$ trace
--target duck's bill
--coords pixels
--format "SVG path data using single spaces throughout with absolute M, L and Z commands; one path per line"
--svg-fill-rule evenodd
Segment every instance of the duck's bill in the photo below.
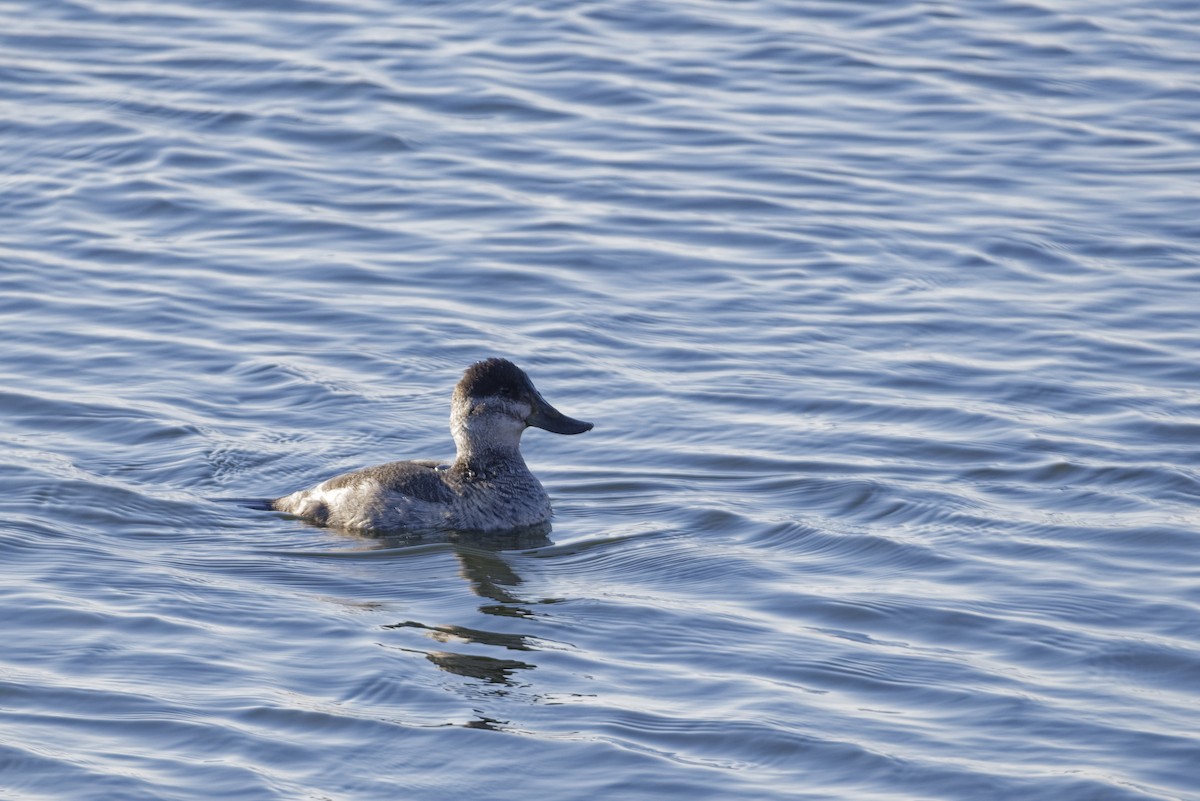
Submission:
M 554 433 L 571 435 L 585 432 L 593 428 L 593 423 L 573 419 L 563 414 L 547 403 L 540 396 L 536 398 L 533 411 L 526 420 L 528 425 L 540 428 Z

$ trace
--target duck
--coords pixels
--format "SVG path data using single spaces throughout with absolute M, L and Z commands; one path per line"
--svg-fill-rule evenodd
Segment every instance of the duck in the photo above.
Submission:
M 269 502 L 272 509 L 330 527 L 356 532 L 383 534 L 417 531 L 467 531 L 494 532 L 548 526 L 552 513 L 550 497 L 524 461 L 519 448 L 521 436 L 529 426 L 559 434 L 574 435 L 591 430 L 594 424 L 565 416 L 545 400 L 524 371 L 505 358 L 489 358 L 468 366 L 451 397 L 450 429 L 457 451 L 452 463 L 429 460 L 398 461 L 354 470 Z

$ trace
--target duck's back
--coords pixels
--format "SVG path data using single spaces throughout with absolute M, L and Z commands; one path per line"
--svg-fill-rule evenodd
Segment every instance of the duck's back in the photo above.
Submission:
M 302 490 L 274 501 L 272 506 L 277 510 L 307 518 L 326 525 L 359 530 L 436 527 L 444 524 L 445 512 L 454 506 L 458 495 L 446 484 L 444 472 L 436 461 L 400 461 L 364 468 L 334 477 L 310 489 Z

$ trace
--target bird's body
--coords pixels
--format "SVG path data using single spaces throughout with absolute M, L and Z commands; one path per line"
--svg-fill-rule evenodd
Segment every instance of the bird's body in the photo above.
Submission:
M 527 426 L 537 426 L 556 433 L 573 434 L 589 430 L 593 425 L 563 416 L 542 398 L 524 372 L 505 359 L 490 359 L 470 366 L 453 393 L 450 427 L 457 447 L 457 458 L 449 464 L 423 460 L 393 462 L 349 472 L 271 502 L 272 508 L 334 527 L 367 532 L 386 532 L 404 530 L 465 530 L 494 531 L 535 526 L 548 522 L 552 512 L 548 494 L 526 465 L 519 449 L 520 435 Z

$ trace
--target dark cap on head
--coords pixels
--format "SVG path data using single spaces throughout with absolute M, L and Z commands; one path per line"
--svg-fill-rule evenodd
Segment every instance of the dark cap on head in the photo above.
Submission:
M 471 365 L 465 372 L 455 391 L 455 395 L 470 398 L 500 397 L 525 401 L 531 406 L 531 412 L 525 419 L 526 424 L 561 434 L 578 434 L 589 430 L 594 426 L 590 423 L 570 418 L 558 411 L 543 398 L 523 370 L 508 360 L 500 358 L 490 358 Z
M 516 398 L 522 397 L 534 388 L 526 373 L 511 362 L 501 358 L 490 358 L 471 365 L 464 374 L 457 388 L 468 397 L 477 398 L 497 396 Z

